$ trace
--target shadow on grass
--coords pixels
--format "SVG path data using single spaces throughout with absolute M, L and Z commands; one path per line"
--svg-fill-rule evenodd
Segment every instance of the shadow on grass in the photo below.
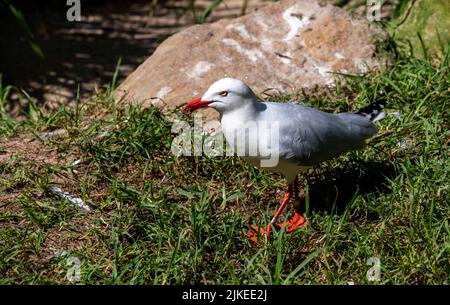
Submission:
M 309 189 L 310 212 L 326 211 L 331 213 L 335 213 L 339 215 L 343 213 L 348 204 L 351 204 L 353 198 L 358 195 L 365 196 L 375 193 L 382 193 L 386 194 L 392 192 L 388 185 L 388 179 L 394 179 L 396 172 L 394 166 L 391 162 L 367 161 L 355 161 L 345 163 L 344 166 L 337 169 L 320 168 L 307 178 Z

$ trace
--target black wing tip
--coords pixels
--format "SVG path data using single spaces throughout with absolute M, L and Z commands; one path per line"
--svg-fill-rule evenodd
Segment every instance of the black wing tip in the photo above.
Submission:
M 388 103 L 387 99 L 380 99 L 375 102 L 356 111 L 356 114 L 359 114 L 364 116 L 368 118 L 372 121 L 375 121 L 384 117 L 384 109 Z

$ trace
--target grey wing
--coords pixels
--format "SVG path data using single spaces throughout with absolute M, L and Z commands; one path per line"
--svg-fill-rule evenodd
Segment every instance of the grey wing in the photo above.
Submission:
M 303 105 L 285 104 L 282 107 L 287 119 L 280 121 L 280 139 L 279 144 L 280 158 L 292 161 L 300 165 L 307 166 L 311 166 L 332 158 L 348 150 L 362 148 L 365 144 L 365 139 L 376 133 L 377 129 L 370 120 L 362 116 L 351 113 L 334 114 L 323 112 Z

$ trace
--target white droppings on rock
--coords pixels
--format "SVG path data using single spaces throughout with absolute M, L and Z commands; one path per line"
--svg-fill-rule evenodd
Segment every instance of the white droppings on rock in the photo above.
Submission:
M 262 18 L 258 16 L 258 17 L 253 20 L 260 26 L 263 31 L 267 31 L 269 27 L 264 21 L 264 19 L 262 19 Z
M 360 59 L 355 59 L 353 62 L 359 72 L 359 74 L 366 74 L 368 72 L 368 68 L 366 63 Z
M 298 33 L 299 29 L 300 29 L 306 26 L 310 23 L 310 18 L 307 16 L 296 15 L 295 10 L 298 8 L 294 5 L 289 8 L 284 12 L 282 16 L 284 20 L 288 23 L 290 30 L 286 36 L 283 40 L 285 41 L 290 40 Z
M 210 64 L 209 62 L 205 61 L 201 61 L 197 63 L 191 71 L 185 73 L 191 78 L 197 78 L 199 77 L 203 74 L 207 72 L 213 67 L 214 67 L 214 64 Z
M 227 38 L 226 38 L 222 40 L 223 43 L 232 47 L 238 52 L 244 55 L 253 62 L 256 62 L 258 59 L 263 58 L 263 54 L 260 50 L 256 49 L 250 50 L 243 47 L 235 40 Z
M 329 86 L 334 84 L 334 80 L 330 73 L 331 72 L 333 71 L 328 68 L 329 67 L 320 66 L 316 64 L 314 64 L 313 67 L 318 70 L 319 74 L 325 77 L 326 81 L 326 85 L 328 85 Z
M 221 55 L 221 57 L 222 61 L 227 62 L 227 63 L 232 62 L 233 59 L 232 58 L 225 55 Z
M 265 50 L 270 52 L 271 51 L 274 49 L 272 43 L 272 41 L 264 37 L 263 36 L 260 40 L 261 49 Z
M 281 57 L 279 58 L 282 63 L 285 64 L 290 64 L 290 59 L 288 58 Z
M 250 34 L 249 34 L 244 24 L 230 24 L 227 28 L 229 27 L 236 30 L 242 38 L 251 41 L 257 41 L 258 39 L 254 36 Z
M 156 95 L 157 98 L 162 98 L 169 93 L 173 91 L 171 87 L 165 86 L 161 88 Z
M 335 52 L 334 55 L 335 58 L 340 59 L 345 59 L 345 56 L 338 52 Z

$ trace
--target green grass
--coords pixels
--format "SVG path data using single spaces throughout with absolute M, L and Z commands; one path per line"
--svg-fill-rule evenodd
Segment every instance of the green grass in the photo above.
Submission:
M 305 103 L 330 111 L 354 110 L 382 96 L 389 100 L 388 117 L 379 122 L 380 131 L 365 150 L 346 154 L 302 175 L 305 208 L 309 223 L 309 228 L 288 235 L 280 231 L 257 248 L 248 241 L 245 234 L 249 224 L 267 223 L 281 199 L 284 182 L 281 176 L 259 171 L 234 157 L 174 157 L 170 150 L 173 137 L 170 120 L 156 109 L 144 109 L 137 105 L 125 106 L 116 103 L 111 97 L 111 88 L 72 109 L 68 107 L 52 113 L 44 113 L 36 109 L 20 120 L 9 117 L 4 109 L 11 88 L 0 87 L 0 141 L 0 156 L 14 139 L 28 148 L 26 153 L 16 153 L 0 164 L 0 283 L 69 283 L 67 273 L 73 266 L 70 259 L 74 257 L 80 261 L 81 283 L 129 284 L 345 284 L 349 282 L 384 284 L 449 284 L 450 256 L 448 143 L 450 139 L 448 117 L 450 94 L 449 54 L 439 63 L 400 56 L 391 70 L 351 78 L 331 91 L 323 90 L 305 97 Z M 89 214 L 67 202 L 47 192 L 48 184 L 57 184 L 65 191 L 79 196 L 93 209 Z M 380 258 L 381 266 L 381 282 L 369 282 L 366 275 L 371 267 L 366 263 L 370 257 Z M 40 133 L 64 129 L 65 135 L 47 140 L 39 140 Z M 184 120 L 178 110 L 173 113 Z

